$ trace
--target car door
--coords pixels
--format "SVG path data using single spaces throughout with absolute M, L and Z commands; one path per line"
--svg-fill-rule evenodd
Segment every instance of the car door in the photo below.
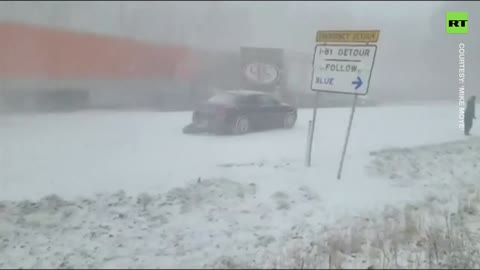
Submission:
M 262 121 L 261 125 L 265 128 L 272 128 L 278 126 L 278 123 L 281 116 L 281 109 L 280 102 L 273 97 L 268 95 L 260 95 L 259 98 L 260 102 L 260 106 L 262 114 L 262 118 L 261 116 Z
M 260 97 L 260 95 L 250 95 L 245 97 L 244 97 L 241 108 L 241 112 L 242 114 L 247 116 L 251 124 L 256 128 L 262 128 L 262 127 L 266 121 L 268 121 L 266 118 L 265 112 L 265 108 L 262 103 L 262 101 Z

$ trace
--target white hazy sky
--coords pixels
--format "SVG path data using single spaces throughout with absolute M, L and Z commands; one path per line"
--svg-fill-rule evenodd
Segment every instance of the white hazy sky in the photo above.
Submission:
M 272 1 L 204 2 L 158 2 L 152 1 L 136 2 L 130 1 L 120 2 L 81 2 L 24 2 L 6 1 L 0 3 L 0 21 L 11 20 L 62 26 L 79 30 L 128 36 L 148 40 L 187 43 L 194 46 L 227 48 L 245 46 L 281 47 L 292 50 L 310 53 L 316 31 L 322 29 L 326 30 L 343 29 L 379 29 L 383 32 L 404 31 L 413 37 L 427 34 L 429 25 L 428 21 L 433 11 L 440 6 L 441 2 L 382 2 L 372 1 L 366 2 L 316 1 L 276 2 Z M 207 10 L 213 5 L 220 6 L 221 14 L 213 17 Z M 219 38 L 214 35 L 219 30 L 223 31 Z M 236 31 L 249 33 L 236 36 Z M 245 23 L 249 19 L 249 24 Z

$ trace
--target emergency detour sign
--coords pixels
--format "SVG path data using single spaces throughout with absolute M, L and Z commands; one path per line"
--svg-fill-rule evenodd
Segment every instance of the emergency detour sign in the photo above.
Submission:
M 353 45 L 347 44 L 343 45 L 337 44 L 316 44 L 313 62 L 313 67 L 311 87 L 313 91 L 331 92 L 338 93 L 362 95 L 366 95 L 368 91 L 370 79 L 375 59 L 377 45 Z

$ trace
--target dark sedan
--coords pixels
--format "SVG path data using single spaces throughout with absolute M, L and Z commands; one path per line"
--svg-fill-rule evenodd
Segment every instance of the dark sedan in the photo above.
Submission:
M 256 130 L 263 130 L 277 128 L 293 128 L 297 118 L 297 109 L 294 107 L 280 101 L 271 95 L 261 92 L 245 90 L 238 90 L 234 91 L 229 91 L 213 96 L 206 102 L 202 104 L 193 112 L 192 119 L 192 123 L 186 126 L 183 130 L 184 133 L 190 133 L 209 132 L 217 134 L 244 134 Z

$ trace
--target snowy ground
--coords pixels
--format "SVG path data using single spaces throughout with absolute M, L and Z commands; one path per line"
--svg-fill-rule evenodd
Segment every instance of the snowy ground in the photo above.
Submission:
M 468 190 L 475 190 L 480 170 L 477 165 L 480 142 L 477 138 L 464 139 L 457 126 L 457 107 L 442 105 L 424 107 L 416 105 L 378 108 L 358 108 L 353 128 L 342 180 L 335 180 L 349 113 L 349 109 L 321 109 L 318 114 L 312 168 L 303 167 L 306 141 L 306 124 L 311 117 L 311 111 L 302 111 L 295 129 L 235 136 L 189 136 L 181 134 L 181 129 L 190 119 L 190 113 L 143 113 L 88 112 L 61 115 L 9 116 L 0 117 L 0 200 L 5 200 L 0 205 L 0 268 L 15 267 L 101 267 L 196 267 L 248 265 L 261 267 L 288 248 L 293 247 L 298 239 L 309 240 L 345 226 L 368 227 L 368 220 L 388 211 L 427 201 L 453 209 L 459 205 L 451 203 Z M 365 267 L 375 263 L 365 256 L 349 265 Z

